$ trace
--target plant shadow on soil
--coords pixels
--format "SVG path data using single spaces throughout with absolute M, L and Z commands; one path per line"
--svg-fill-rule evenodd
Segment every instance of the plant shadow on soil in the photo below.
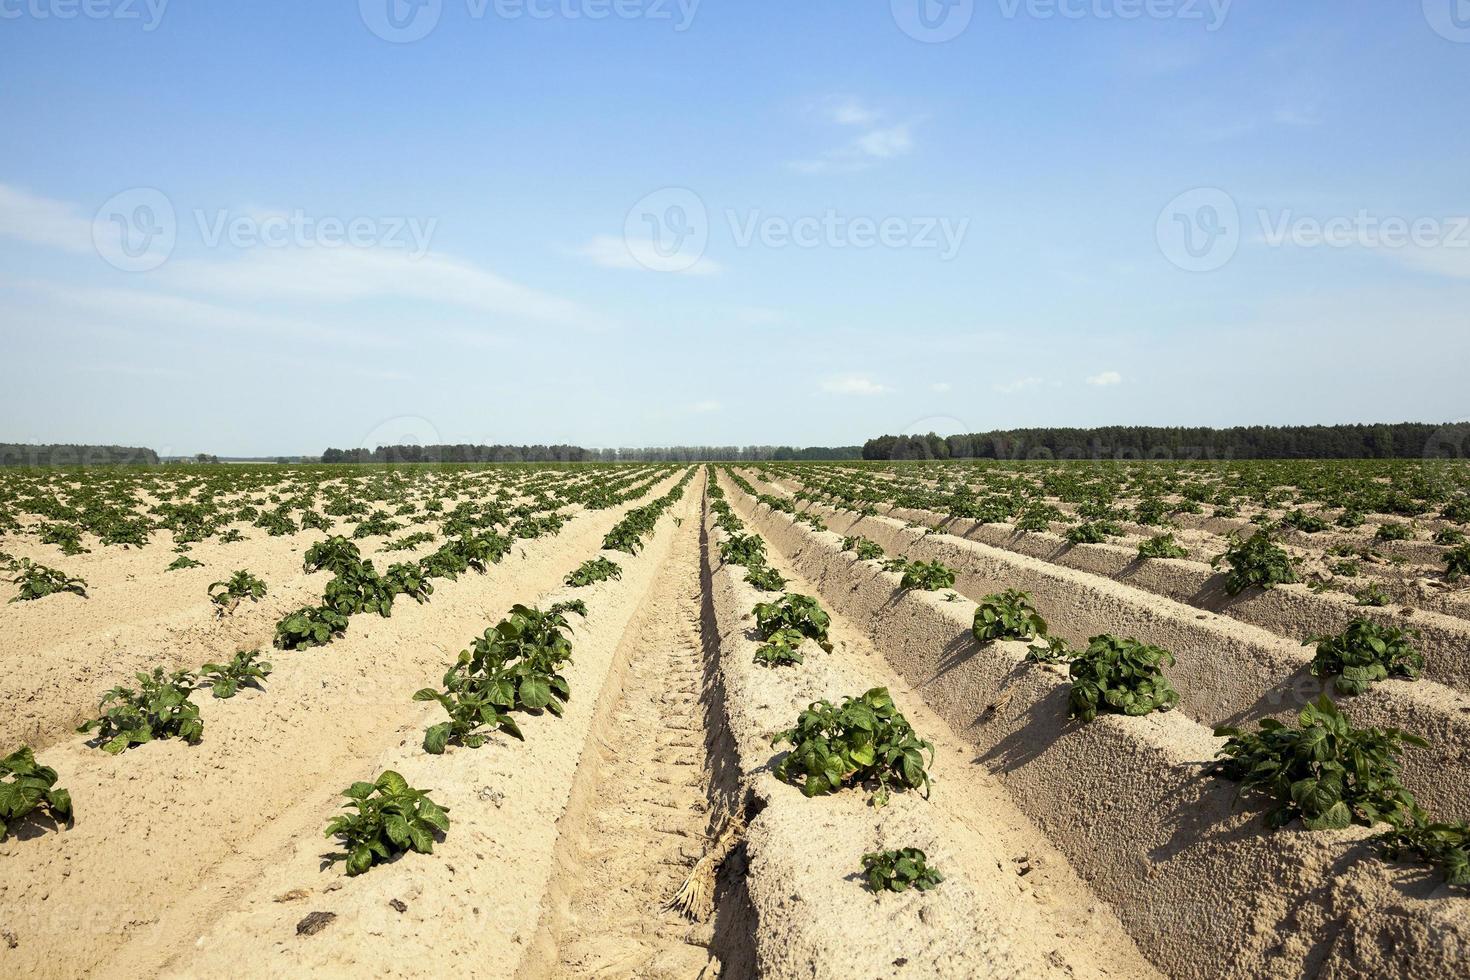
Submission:
M 52 814 L 33 811 L 9 826 L 7 838 L 25 841 L 38 839 L 54 833 L 59 833 L 74 826 L 75 821 L 74 817 L 60 822 Z

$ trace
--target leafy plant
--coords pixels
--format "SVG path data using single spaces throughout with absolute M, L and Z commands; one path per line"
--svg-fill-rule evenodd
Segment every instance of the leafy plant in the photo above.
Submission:
M 203 567 L 203 563 L 193 559 L 186 555 L 179 555 L 170 565 L 166 567 L 165 571 L 173 571 L 199 567 Z
M 373 783 L 357 782 L 342 792 L 350 800 L 343 808 L 357 812 L 335 817 L 326 828 L 325 837 L 339 837 L 347 853 L 332 855 L 331 862 L 346 861 L 346 873 L 352 877 L 366 872 L 375 864 L 411 850 L 423 854 L 433 853 L 434 832 L 446 833 L 450 824 L 446 809 L 433 802 L 426 792 L 412 788 L 399 773 L 390 770 L 383 772 Z
M 1446 528 L 1438 531 L 1434 537 L 1434 544 L 1452 547 L 1467 544 L 1467 539 L 1464 532 L 1455 528 Z
M 202 738 L 204 724 L 190 696 L 198 679 L 191 671 L 177 671 L 166 676 L 162 667 L 156 667 L 151 674 L 137 673 L 138 689 L 117 686 L 106 693 L 99 704 L 100 717 L 86 722 L 76 730 L 80 733 L 97 732 L 94 740 L 106 752 L 117 754 L 135 745 L 144 744 L 158 738 L 177 737 L 189 744 L 197 744 Z
M 790 629 L 816 641 L 825 651 L 831 652 L 832 645 L 827 637 L 831 619 L 815 598 L 798 594 L 789 593 L 776 602 L 757 604 L 753 610 L 757 620 L 757 630 L 761 639 L 770 640 L 779 630 Z
M 755 535 L 735 533 L 719 544 L 722 562 L 750 567 L 766 564 L 765 545 L 761 538 Z
M 1091 638 L 1087 648 L 1075 654 L 1069 669 L 1073 684 L 1069 701 L 1069 715 L 1085 723 L 1093 720 L 1100 712 L 1139 716 L 1172 709 L 1178 702 L 1179 696 L 1162 672 L 1163 667 L 1175 665 L 1175 658 L 1169 651 L 1131 639 L 1120 638 L 1107 634 Z
M 1457 582 L 1463 578 L 1470 575 L 1470 545 L 1462 545 L 1443 555 L 1446 567 L 1446 579 L 1451 582 Z
M 1358 605 L 1368 607 L 1383 607 L 1389 605 L 1393 602 L 1393 598 L 1379 583 L 1371 583 L 1368 585 L 1352 593 Z
M 347 617 L 328 607 L 305 607 L 288 615 L 277 624 L 274 645 L 279 649 L 294 650 L 326 645 L 336 637 L 344 634 L 348 625 Z
M 237 651 L 228 664 L 206 663 L 201 668 L 201 681 L 212 688 L 213 696 L 218 699 L 230 699 L 243 687 L 261 688 L 260 682 L 270 675 L 273 669 L 269 662 L 258 662 L 259 650 L 249 651 Z
M 72 802 L 68 790 L 54 788 L 58 777 L 55 769 L 37 764 L 31 749 L 23 745 L 19 750 L 0 760 L 0 842 L 4 842 L 10 827 L 17 821 L 38 810 L 57 822 L 64 820 L 70 825 L 73 817 Z
M 950 588 L 955 584 L 956 576 L 955 570 L 938 561 L 929 562 L 921 561 L 913 561 L 908 564 L 904 571 L 901 583 L 901 589 L 920 589 L 934 591 Z
M 1330 526 L 1326 521 L 1314 514 L 1310 514 L 1298 508 L 1286 514 L 1281 521 L 1281 525 L 1293 528 L 1307 534 L 1319 533 L 1328 530 Z
M 239 604 L 247 598 L 256 603 L 267 594 L 267 587 L 264 581 L 244 570 L 234 572 L 228 580 L 212 583 L 207 589 L 210 600 L 217 608 L 217 613 L 222 616 L 232 613 Z
M 1412 825 L 1381 834 L 1377 839 L 1380 853 L 1385 859 L 1396 861 L 1411 858 L 1438 868 L 1446 884 L 1454 886 L 1470 886 L 1470 826 L 1464 822 L 1446 823 L 1431 823 L 1416 820 Z
M 1077 654 L 1062 637 L 1050 636 L 1029 647 L 1025 660 L 1032 663 L 1057 664 L 1066 662 L 1074 658 Z
M 915 847 L 864 854 L 862 859 L 864 871 L 867 876 L 869 886 L 875 892 L 891 891 L 902 892 L 911 887 L 921 891 L 927 891 L 943 881 L 943 875 L 936 869 L 929 866 L 924 852 Z
M 1183 559 L 1189 557 L 1189 551 L 1176 543 L 1173 533 L 1165 533 L 1148 539 L 1140 543 L 1138 550 L 1138 556 L 1142 559 Z
M 585 562 L 565 578 L 565 585 L 572 587 L 585 587 L 609 579 L 621 579 L 621 569 L 619 565 L 602 556 Z
M 345 537 L 339 535 L 335 535 L 313 545 L 307 551 L 302 565 L 305 572 L 328 571 L 337 574 L 360 563 L 361 555 L 357 546 Z
M 435 590 L 428 574 L 420 564 L 401 562 L 390 565 L 382 575 L 383 584 L 387 591 L 393 595 L 406 595 L 422 605 Z
M 1376 530 L 1375 539 L 1381 541 L 1388 541 L 1411 540 L 1414 535 L 1414 529 L 1412 525 L 1398 522 L 1385 522 Z
M 380 547 L 379 551 L 392 552 L 411 550 L 434 541 L 436 536 L 431 532 L 423 531 L 411 533 L 401 538 L 387 542 Z
M 1079 523 L 1069 528 L 1064 537 L 1072 545 L 1105 543 L 1112 538 L 1122 534 L 1122 528 L 1117 522 L 1108 520 Z
M 354 565 L 345 567 L 326 585 L 323 596 L 323 606 L 343 616 L 350 616 L 365 612 L 372 612 L 386 618 L 390 616 L 396 592 L 389 582 L 377 573 L 371 561 L 364 561 Z M 422 585 L 422 572 L 418 578 Z
M 1303 645 L 1316 645 L 1316 653 L 1311 666 L 1312 675 L 1320 677 L 1336 677 L 1334 685 L 1341 694 L 1360 695 L 1376 682 L 1391 677 L 1417 678 L 1424 665 L 1424 658 L 1409 641 L 1417 637 L 1417 633 L 1363 619 L 1357 619 L 1352 622 L 1343 633 L 1336 636 L 1315 636 L 1305 641 Z
M 903 715 L 896 708 L 886 688 L 874 688 L 858 698 L 845 698 L 839 708 L 826 701 L 813 702 L 798 718 L 796 726 L 774 736 L 772 746 L 788 743 L 794 746 L 774 770 L 778 779 L 800 785 L 807 798 L 829 793 L 850 785 L 876 779 L 878 786 L 873 802 L 880 807 L 888 801 L 890 786 L 928 790 L 929 778 L 923 755 L 927 748 L 932 766 L 934 748 L 929 742 L 919 739 Z
M 860 560 L 878 560 L 883 558 L 884 552 L 881 546 L 875 542 L 860 536 L 850 536 L 843 539 L 843 551 L 853 551 Z
M 494 730 L 502 730 L 521 740 L 525 737 L 501 701 L 505 699 L 494 689 L 476 677 L 451 670 L 444 679 L 445 690 L 441 692 L 426 687 L 414 695 L 414 701 L 437 701 L 449 716 L 449 721 L 434 725 L 426 730 L 423 745 L 426 752 L 437 755 L 443 754 L 447 745 L 451 743 L 477 749 L 486 743 Z
M 1241 792 L 1258 792 L 1275 801 L 1265 817 L 1274 830 L 1300 817 L 1308 830 L 1340 829 L 1355 823 L 1370 826 L 1383 820 L 1398 827 L 1411 820 L 1417 809 L 1412 795 L 1399 783 L 1401 746 L 1427 746 L 1427 741 L 1394 728 L 1356 729 L 1325 693 L 1301 711 L 1296 728 L 1271 719 L 1261 720 L 1256 734 L 1229 727 L 1216 728 L 1215 736 L 1228 738 L 1213 771 L 1240 784 Z
M 764 565 L 748 567 L 745 581 L 763 591 L 776 592 L 784 591 L 788 580 L 770 565 Z
M 1046 622 L 1032 605 L 1030 593 L 1019 590 L 1009 589 L 1001 593 L 993 594 L 982 598 L 976 610 L 971 631 L 978 643 L 986 643 L 998 640 L 1026 640 L 1045 636 L 1048 628 Z
M 768 667 L 793 666 L 804 663 L 804 657 L 800 650 L 801 644 L 808 638 L 797 629 L 779 629 L 772 635 L 767 643 L 759 647 L 754 656 L 754 663 Z
M 1243 541 L 1238 534 L 1230 537 L 1226 552 L 1214 559 L 1212 565 L 1218 568 L 1222 562 L 1231 566 L 1224 583 L 1227 594 L 1234 596 L 1252 587 L 1268 589 L 1284 584 L 1290 584 L 1298 581 L 1294 565 L 1289 554 L 1275 542 L 1269 531 L 1261 530 Z
M 13 569 L 18 574 L 9 582 L 19 586 L 19 593 L 8 602 L 33 601 L 53 594 L 68 593 L 87 598 L 86 583 L 83 579 L 69 576 L 58 570 L 34 563 L 23 557 Z

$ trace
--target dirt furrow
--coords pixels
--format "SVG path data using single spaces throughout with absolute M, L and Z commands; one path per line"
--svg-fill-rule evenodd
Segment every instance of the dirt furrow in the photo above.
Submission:
M 701 691 L 703 674 L 697 521 L 684 523 L 671 553 L 625 641 L 623 690 L 579 776 L 581 783 L 562 826 L 552 904 L 543 926 L 556 957 L 537 965 L 535 976 L 677 978 L 720 975 L 711 951 L 713 923 L 691 922 L 666 905 L 701 854 L 711 820 L 707 759 L 709 753 Z

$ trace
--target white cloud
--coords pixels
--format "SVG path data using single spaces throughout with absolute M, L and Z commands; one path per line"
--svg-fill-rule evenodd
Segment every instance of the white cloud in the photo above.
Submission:
M 1114 371 L 1105 371 L 1086 379 L 1087 384 L 1095 386 L 1114 386 L 1122 383 L 1123 379 L 1122 375 L 1118 372 Z
M 1014 380 L 1007 383 L 993 385 L 994 390 L 1003 394 L 1012 394 L 1038 387 L 1044 384 L 1044 379 L 1032 376 Z
M 863 375 L 845 375 L 824 380 L 821 384 L 821 390 L 829 394 L 871 396 L 882 394 L 891 391 L 889 387 L 875 382 Z
M 92 250 L 92 221 L 78 214 L 75 205 L 34 195 L 26 191 L 0 183 L 0 235 L 31 243 L 79 252 Z
M 595 265 L 606 268 L 640 271 L 656 271 L 670 269 L 670 258 L 657 253 L 651 240 L 629 240 L 613 235 L 596 235 L 591 241 L 576 250 L 576 254 L 591 261 Z M 701 276 L 715 274 L 723 270 L 720 265 L 707 257 L 702 256 L 687 269 L 670 270 L 679 274 Z
M 947 382 L 937 382 L 930 385 L 930 390 L 939 393 L 945 393 L 952 390 L 952 385 Z
M 816 157 L 791 161 L 788 166 L 796 172 L 811 175 L 865 170 L 878 163 L 908 154 L 914 147 L 910 122 L 888 122 L 884 113 L 849 96 L 821 101 L 816 104 L 816 112 L 832 125 L 848 128 L 861 128 L 866 131 L 846 143 Z
M 701 414 L 707 414 L 717 412 L 722 409 L 721 403 L 715 400 L 704 400 L 694 404 L 691 409 L 694 413 Z

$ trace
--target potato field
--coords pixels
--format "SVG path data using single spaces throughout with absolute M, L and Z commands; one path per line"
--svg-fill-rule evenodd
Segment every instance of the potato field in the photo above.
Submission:
M 730 978 L 1003 977 L 1465 977 L 1470 957 L 1470 467 L 1459 461 L 1103 463 L 957 461 L 870 463 L 159 466 L 0 470 L 0 967 L 4 977 L 406 976 Z

